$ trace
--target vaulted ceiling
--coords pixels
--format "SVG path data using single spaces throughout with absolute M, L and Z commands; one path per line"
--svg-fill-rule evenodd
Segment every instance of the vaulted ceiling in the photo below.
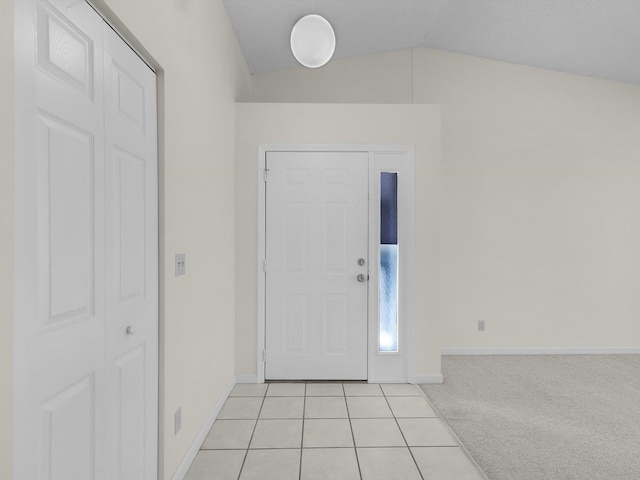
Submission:
M 223 0 L 241 47 L 252 73 L 269 72 L 298 65 L 291 52 L 289 42 L 290 30 L 298 19 L 309 13 L 319 13 L 331 22 L 336 33 L 337 43 L 334 60 L 415 47 L 427 47 L 566 72 L 640 84 L 640 0 Z

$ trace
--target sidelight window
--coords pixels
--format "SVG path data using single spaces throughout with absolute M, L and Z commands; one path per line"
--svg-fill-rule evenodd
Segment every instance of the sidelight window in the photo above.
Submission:
M 398 247 L 397 232 L 398 206 L 397 173 L 382 172 L 380 180 L 380 225 L 379 272 L 379 352 L 398 352 Z

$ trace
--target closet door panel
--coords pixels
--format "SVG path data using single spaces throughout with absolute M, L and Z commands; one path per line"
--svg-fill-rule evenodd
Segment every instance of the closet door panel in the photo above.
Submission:
M 108 436 L 113 439 L 107 452 L 109 478 L 120 480 L 155 480 L 157 476 L 157 458 L 155 446 L 157 441 L 158 392 L 157 351 L 158 340 L 157 201 L 156 76 L 112 30 L 106 29 L 105 34 L 105 133 L 106 152 L 105 177 L 106 227 L 106 284 L 107 374 L 109 389 L 109 407 Z
M 16 83 L 15 304 L 15 407 L 14 478 L 21 480 L 104 480 L 106 397 L 104 289 L 104 146 L 102 21 L 86 3 L 39 0 L 16 2 Z

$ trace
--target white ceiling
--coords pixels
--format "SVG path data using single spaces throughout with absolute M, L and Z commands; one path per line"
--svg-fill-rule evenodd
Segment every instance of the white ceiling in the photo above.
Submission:
M 336 32 L 337 44 L 334 60 L 421 46 L 584 75 L 640 84 L 640 0 L 223 0 L 247 62 L 252 73 L 268 72 L 297 65 L 288 45 L 291 28 L 300 17 L 310 13 L 320 14 L 331 22 Z

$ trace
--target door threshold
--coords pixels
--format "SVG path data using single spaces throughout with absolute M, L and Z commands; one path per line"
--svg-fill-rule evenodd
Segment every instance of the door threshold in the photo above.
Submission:
M 319 380 L 315 379 L 303 380 L 302 379 L 298 380 L 282 380 L 272 379 L 270 380 L 265 380 L 265 383 L 290 383 L 294 384 L 299 383 L 307 383 L 330 384 L 344 383 L 355 384 L 366 384 L 369 382 L 366 380 Z

